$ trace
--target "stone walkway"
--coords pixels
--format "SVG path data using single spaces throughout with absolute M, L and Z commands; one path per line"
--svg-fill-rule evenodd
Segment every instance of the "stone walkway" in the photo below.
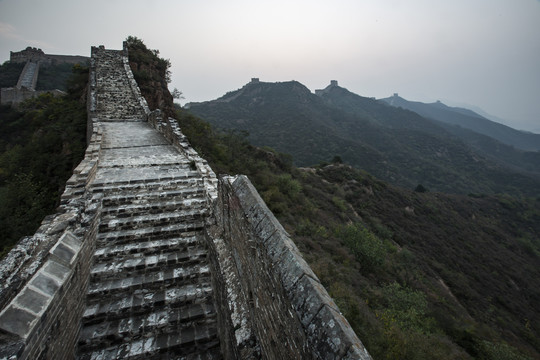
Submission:
M 23 69 L 23 70 L 20 76 L 17 86 L 19 88 L 23 87 L 25 88 L 34 90 L 36 85 L 34 82 L 35 78 L 35 74 L 38 70 L 39 72 L 39 67 L 38 63 L 28 61 Z
M 90 188 L 96 201 L 102 203 L 102 215 L 87 297 L 87 306 L 83 317 L 79 346 L 79 359 L 221 359 L 207 253 L 202 244 L 203 231 L 208 209 L 201 175 L 192 168 L 192 164 L 147 123 L 141 121 L 143 117 L 135 99 L 129 97 L 116 52 L 104 50 L 97 64 L 97 97 L 98 121 L 93 124 L 101 128 L 103 135 L 99 166 Z

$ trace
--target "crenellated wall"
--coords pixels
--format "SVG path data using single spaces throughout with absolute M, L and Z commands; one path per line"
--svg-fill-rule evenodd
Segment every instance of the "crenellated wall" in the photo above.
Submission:
M 10 51 L 10 62 L 28 62 L 26 61 L 40 62 L 46 64 L 50 64 L 54 65 L 64 63 L 79 64 L 83 64 L 87 62 L 90 58 L 84 56 L 68 55 L 56 55 L 46 54 L 40 49 L 29 47 L 21 51 L 17 52 Z
M 45 219 L 34 236 L 22 239 L 0 264 L 0 359 L 134 358 L 160 358 L 172 351 L 178 354 L 201 352 L 205 357 L 216 359 L 369 359 L 369 355 L 287 233 L 266 206 L 246 176 L 223 176 L 218 180 L 206 161 L 192 148 L 174 119 L 163 119 L 159 110 L 150 111 L 132 75 L 127 58 L 127 48 L 116 52 L 93 46 L 88 97 L 88 133 L 90 141 L 85 157 L 68 182 L 57 213 Z M 207 253 L 193 247 L 199 235 L 192 236 L 187 250 L 175 250 L 168 246 L 157 256 L 154 242 L 179 243 L 183 233 L 178 232 L 163 238 L 158 237 L 182 226 L 182 220 L 197 221 Z M 210 267 L 195 264 L 201 274 L 182 278 L 181 258 L 188 258 L 197 255 L 197 261 L 209 261 Z M 107 251 L 116 251 L 120 257 L 145 247 L 152 253 L 134 258 L 103 257 Z M 122 296 L 105 307 L 94 294 L 107 296 L 114 291 Z M 118 131 L 143 144 L 145 135 L 152 138 L 147 145 L 135 145 L 126 155 L 131 142 L 118 135 Z M 197 283 L 195 277 L 211 275 L 211 290 Z M 139 278 L 118 278 L 123 266 L 128 273 L 140 271 Z M 184 280 L 190 281 L 187 286 L 197 290 L 188 296 L 181 289 Z M 203 221 L 191 215 L 189 206 L 197 206 Z M 99 73 L 95 59 L 108 67 L 107 73 Z M 167 296 L 160 300 L 156 289 L 166 289 Z M 92 259 L 99 251 L 101 263 L 95 266 Z M 177 313 L 183 320 L 175 324 L 170 316 Z M 154 278 L 160 283 L 155 289 L 147 281 Z M 155 320 L 158 315 L 167 320 L 162 325 Z M 94 293 L 90 306 L 84 299 Z M 156 203 L 167 208 L 162 215 Z M 137 291 L 146 294 L 137 301 Z M 211 330 L 217 320 L 217 335 Z M 85 350 L 77 353 L 77 342 Z M 140 179 L 121 177 L 136 174 Z M 121 315 L 126 317 L 122 321 L 113 319 Z M 122 203 L 132 197 L 134 203 Z M 141 285 L 129 290 L 139 280 Z M 98 321 L 108 321 L 102 328 Z M 132 250 L 119 250 L 126 245 Z M 191 192 L 194 198 L 184 197 Z M 121 144 L 113 147 L 113 140 Z

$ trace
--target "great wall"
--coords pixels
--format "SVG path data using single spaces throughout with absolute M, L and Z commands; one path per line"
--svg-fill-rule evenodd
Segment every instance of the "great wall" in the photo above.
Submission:
M 207 163 L 190 146 L 174 119 L 162 117 L 159 110 L 150 111 L 133 77 L 127 58 L 127 50 L 109 50 L 92 46 L 88 98 L 88 146 L 85 156 L 66 185 L 57 213 L 47 217 L 34 235 L 22 239 L 0 263 L 0 359 L 372 359 L 282 226 L 268 209 L 246 176 L 216 176 Z
M 55 96 L 61 96 L 66 94 L 62 91 L 57 89 L 36 90 L 36 87 L 40 66 L 56 65 L 65 63 L 72 64 L 86 64 L 89 59 L 83 56 L 57 55 L 46 54 L 40 49 L 29 47 L 19 52 L 10 52 L 10 63 L 25 63 L 24 67 L 17 83 L 14 87 L 0 88 L 0 104 L 7 104 L 16 105 L 27 99 L 33 98 L 47 92 L 51 93 Z

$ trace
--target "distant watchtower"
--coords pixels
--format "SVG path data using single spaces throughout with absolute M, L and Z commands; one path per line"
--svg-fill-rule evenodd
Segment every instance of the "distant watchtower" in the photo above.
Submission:
M 251 78 L 251 83 L 259 83 L 259 81 L 260 83 L 259 78 Z
M 42 50 L 37 48 L 27 47 L 26 49 L 21 51 L 17 52 L 10 51 L 10 62 L 15 63 L 25 63 L 29 61 L 36 63 L 38 62 L 42 62 L 46 59 L 46 55 Z
M 338 86 L 338 81 L 336 80 L 331 80 L 330 83 L 331 86 Z

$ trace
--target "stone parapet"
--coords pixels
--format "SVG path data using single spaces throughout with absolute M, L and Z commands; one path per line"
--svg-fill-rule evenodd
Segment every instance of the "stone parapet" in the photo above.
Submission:
M 219 310 L 228 314 L 220 321 L 230 324 L 221 328 L 223 337 L 237 340 L 231 349 L 222 349 L 226 358 L 235 358 L 245 352 L 259 352 L 264 359 L 372 359 L 367 351 L 307 263 L 287 233 L 264 203 L 246 176 L 222 177 L 219 183 L 219 195 L 214 212 L 217 222 L 214 228 L 210 228 L 209 245 L 220 260 L 212 263 L 222 271 L 212 271 L 220 276 L 215 282 L 217 287 L 226 287 L 226 289 L 216 289 L 216 300 Z
M 7 255 L 0 263 L 0 329 L 4 332 L 0 339 L 0 358 L 17 359 L 52 358 L 58 359 L 73 358 L 80 320 L 84 307 L 84 298 L 79 295 L 86 293 L 93 250 L 95 246 L 95 237 L 99 222 L 100 205 L 87 190 L 87 186 L 94 176 L 98 163 L 101 139 L 100 129 L 96 127 L 84 159 L 74 171 L 73 175 L 68 181 L 56 214 L 47 217 L 33 236 L 23 238 Z

